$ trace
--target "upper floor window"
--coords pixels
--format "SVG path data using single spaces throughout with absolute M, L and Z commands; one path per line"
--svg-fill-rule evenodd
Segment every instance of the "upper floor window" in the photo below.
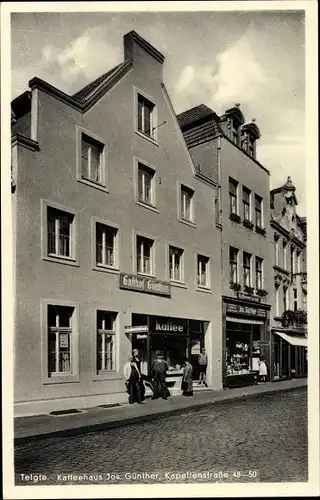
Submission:
M 243 252 L 243 278 L 244 286 L 251 287 L 252 280 L 251 275 L 251 258 L 252 258 L 251 254 L 247 253 L 248 252 Z
M 150 101 L 142 95 L 138 94 L 138 130 L 148 136 L 153 138 L 154 124 L 154 117 L 153 119 L 154 113 L 155 105 Z
M 293 274 L 297 273 L 296 272 L 296 266 L 295 257 L 296 251 L 295 253 L 295 248 L 292 246 L 290 249 L 290 272 Z
M 183 274 L 182 276 L 183 271 L 182 267 L 183 251 L 182 249 L 171 246 L 169 246 L 169 264 L 170 280 L 181 282 L 183 281 Z
M 262 198 L 256 194 L 255 195 L 255 223 L 256 227 L 262 228 Z
M 283 240 L 282 248 L 283 252 L 283 268 L 286 269 L 287 269 L 287 249 L 288 245 L 286 240 Z
M 118 230 L 114 228 L 97 222 L 96 225 L 96 266 L 105 266 L 116 267 L 116 239 Z
M 237 196 L 238 188 L 238 182 L 233 179 L 229 177 L 229 196 L 230 214 L 237 214 L 238 208 Z
M 251 207 L 250 205 L 251 191 L 244 186 L 243 187 L 243 215 L 245 220 L 251 220 Z
M 262 258 L 256 257 L 255 261 L 256 281 L 256 288 L 257 290 L 261 290 L 263 287 L 263 260 Z
M 283 310 L 284 312 L 288 310 L 288 290 L 289 289 L 285 288 L 283 290 Z
M 230 247 L 229 252 L 229 257 L 230 277 L 230 282 L 233 283 L 238 283 L 238 256 L 239 250 L 233 247 Z
M 302 252 L 298 251 L 296 253 L 296 271 L 299 275 L 301 272 L 301 253 Z
M 140 163 L 138 165 L 138 201 L 151 205 L 154 205 L 154 176 L 155 172 L 150 168 Z
M 92 182 L 97 184 L 104 185 L 103 170 L 103 163 L 102 159 L 103 145 L 89 136 L 82 134 L 81 145 L 81 178 Z
M 276 234 L 274 234 L 274 259 L 275 265 L 279 265 L 279 236 Z
M 61 374 L 72 374 L 73 370 L 73 359 L 75 355 L 73 348 L 72 335 L 74 334 L 73 329 L 73 320 L 74 308 L 64 306 L 48 305 L 47 313 L 48 331 L 48 377 Z
M 205 256 L 199 255 L 197 257 L 197 284 L 199 287 L 210 288 L 209 271 L 209 258 Z
M 112 312 L 101 311 L 97 311 L 97 369 L 98 373 L 106 371 L 115 371 L 115 344 L 116 330 L 115 326 L 117 314 Z
M 298 310 L 298 291 L 295 287 L 293 290 L 293 310 L 296 311 Z
M 181 219 L 185 221 L 192 222 L 193 222 L 194 217 L 193 200 L 194 195 L 194 191 L 189 188 L 185 186 L 181 186 Z
M 47 236 L 48 240 L 47 247 L 47 251 L 49 256 L 73 258 L 74 256 L 74 243 L 73 245 L 74 234 L 73 229 L 74 215 L 68 213 L 58 209 L 47 206 L 47 229 L 48 233 Z
M 137 272 L 141 274 L 146 274 L 150 275 L 153 274 L 153 247 L 154 241 L 148 238 L 137 236 Z

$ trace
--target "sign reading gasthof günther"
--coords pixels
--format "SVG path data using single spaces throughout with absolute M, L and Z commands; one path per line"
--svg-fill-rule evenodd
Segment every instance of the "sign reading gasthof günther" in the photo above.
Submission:
M 171 298 L 171 286 L 169 283 L 157 280 L 153 278 L 134 275 L 129 274 L 125 273 L 120 273 L 120 277 L 119 288 L 124 289 L 148 293 L 166 296 Z

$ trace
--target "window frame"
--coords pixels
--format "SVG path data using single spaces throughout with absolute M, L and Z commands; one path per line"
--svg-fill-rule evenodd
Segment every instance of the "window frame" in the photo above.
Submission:
M 96 348 L 95 371 L 95 375 L 99 377 L 106 375 L 112 375 L 118 372 L 117 354 L 117 344 L 118 338 L 117 334 L 118 328 L 118 321 L 119 313 L 114 311 L 105 310 L 99 309 L 95 309 L 95 321 L 96 343 L 95 341 Z M 103 335 L 103 338 L 108 335 L 113 337 L 113 353 L 114 367 L 111 369 L 98 369 L 98 339 L 99 335 Z M 100 313 L 114 316 L 113 323 L 113 329 L 111 330 L 100 328 L 98 328 L 98 314 Z M 105 340 L 101 343 L 105 345 Z
M 256 227 L 260 228 L 258 229 L 262 229 L 264 228 L 263 215 L 263 198 L 259 195 L 255 193 L 254 197 L 255 207 L 255 220 L 254 222 Z M 258 224 L 257 223 L 257 214 L 260 214 L 260 225 Z M 260 202 L 260 208 L 257 208 L 256 201 Z
M 79 365 L 79 306 L 78 302 L 53 299 L 41 299 L 41 323 L 40 327 L 41 331 L 41 363 L 42 383 L 47 385 L 50 384 L 80 382 Z M 64 372 L 55 372 L 50 377 L 48 372 L 49 366 L 49 349 L 49 337 L 48 314 L 48 306 L 55 306 L 73 308 L 72 321 L 71 319 L 72 324 L 71 328 L 72 332 L 70 345 L 71 345 L 71 359 L 72 371 L 64 374 Z
M 229 282 L 233 284 L 239 284 L 239 249 L 235 248 L 237 247 L 229 246 Z M 233 281 L 232 276 L 232 272 L 233 268 L 232 265 L 235 265 L 236 273 L 236 281 Z M 234 261 L 231 260 L 231 251 L 235 250 L 233 251 L 235 251 L 236 260 Z
M 157 123 L 157 110 L 156 99 L 152 96 L 148 94 L 140 88 L 135 87 L 133 88 L 134 94 L 134 123 L 135 133 L 141 137 L 149 141 L 158 147 L 158 129 L 156 125 Z M 139 129 L 139 96 L 145 101 L 147 101 L 153 105 L 153 108 L 151 114 L 150 126 L 151 130 L 150 136 L 143 131 Z
M 276 233 L 274 233 L 274 260 L 275 264 L 273 265 L 279 266 L 279 242 L 280 238 L 278 234 Z
M 138 232 L 134 234 L 134 271 L 137 275 L 146 276 L 155 277 L 155 251 L 156 239 L 151 237 L 151 236 Z M 150 254 L 150 273 L 147 273 L 139 271 L 138 264 L 138 238 L 141 238 L 145 240 L 149 240 L 152 244 Z
M 104 140 L 100 137 L 88 130 L 84 128 L 77 125 L 76 128 L 76 155 L 77 177 L 77 181 L 83 184 L 87 185 L 104 192 L 109 192 L 108 185 L 108 170 L 107 166 L 108 162 L 108 151 L 107 146 Z M 85 136 L 94 143 L 101 148 L 100 157 L 100 162 L 101 182 L 96 182 L 92 180 L 82 176 L 82 136 Z
M 256 290 L 263 290 L 264 286 L 264 259 L 260 257 L 256 256 L 255 257 L 255 286 Z M 260 287 L 258 287 L 258 275 L 260 278 Z M 262 268 L 258 269 L 257 264 L 260 263 L 261 267 Z
M 200 253 L 202 254 L 197 253 L 196 256 L 196 289 L 200 291 L 210 291 L 211 293 L 211 278 L 210 274 L 211 266 L 211 256 Z M 205 259 L 206 264 L 206 268 L 205 272 L 206 276 L 206 284 L 204 285 L 200 284 L 199 281 L 199 258 L 201 259 Z
M 229 215 L 239 215 L 239 182 L 229 176 Z M 236 212 L 232 211 L 232 199 L 235 200 L 235 204 Z M 231 187 L 232 185 L 235 189 L 235 194 L 231 191 Z
M 252 287 L 252 254 L 248 254 L 250 253 L 244 251 L 243 254 L 243 283 L 244 287 Z M 246 275 L 245 271 L 248 270 L 249 270 L 249 284 L 246 283 Z M 245 265 L 245 257 L 249 257 L 249 265 Z
M 91 219 L 91 239 L 92 269 L 98 271 L 119 274 L 120 270 L 120 225 L 114 223 L 98 217 L 94 216 Z M 108 227 L 114 230 L 116 233 L 114 241 L 114 264 L 113 266 L 106 264 L 98 264 L 96 256 L 97 234 L 97 224 Z
M 293 288 L 293 311 L 297 311 L 299 308 L 298 290 L 297 288 Z
M 79 266 L 79 233 L 78 229 L 79 223 L 79 217 L 77 211 L 74 209 L 46 199 L 41 199 L 41 255 L 43 260 L 74 266 Z M 64 212 L 71 215 L 73 217 L 71 225 L 71 257 L 57 254 L 49 254 L 48 249 L 48 208 L 55 210 Z
M 167 245 L 168 251 L 168 279 L 171 283 L 183 285 L 185 281 L 184 276 L 184 249 L 175 245 L 168 243 L 168 247 Z M 179 279 L 175 279 L 175 277 L 171 277 L 170 251 L 171 249 L 175 251 L 181 252 L 180 253 L 180 270 L 179 275 L 180 273 Z
M 288 245 L 289 245 L 288 241 L 283 238 L 282 241 L 282 247 L 283 259 L 282 263 L 283 265 L 283 269 L 288 270 Z
M 178 220 L 183 223 L 188 225 L 195 226 L 195 189 L 192 187 L 183 183 L 178 183 L 179 194 L 178 199 Z M 183 215 L 182 211 L 183 205 L 183 192 L 189 195 L 190 199 L 190 219 L 184 218 Z
M 243 212 L 243 216 L 244 220 L 252 221 L 251 199 L 252 192 L 250 189 L 243 185 L 242 188 L 242 200 Z M 249 202 L 245 201 L 244 197 L 245 191 L 248 196 L 248 201 Z M 246 217 L 246 207 L 248 207 L 248 217 Z
M 153 165 L 138 157 L 134 157 L 134 177 L 133 175 L 134 183 L 134 200 L 136 204 L 145 208 L 153 211 L 159 214 L 159 211 L 156 206 L 156 182 L 157 178 L 156 173 L 156 169 Z M 151 183 L 151 203 L 139 199 L 139 172 L 140 168 L 150 172 L 152 174 Z

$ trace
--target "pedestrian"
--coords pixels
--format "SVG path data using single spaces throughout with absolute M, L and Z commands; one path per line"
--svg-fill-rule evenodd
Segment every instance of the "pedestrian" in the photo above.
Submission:
M 167 398 L 166 373 L 167 375 L 168 366 L 167 362 L 163 359 L 163 355 L 159 352 L 156 353 L 156 358 L 153 362 L 152 366 L 152 370 L 151 370 L 154 382 L 155 392 L 154 390 L 154 395 L 152 399 L 157 399 L 159 396 L 166 400 Z
M 185 360 L 185 364 L 183 369 L 182 384 L 181 383 L 182 394 L 185 396 L 192 396 L 193 394 L 193 380 L 192 376 L 193 372 L 193 368 L 191 364 L 188 359 L 187 357 Z
M 202 381 L 205 386 L 208 387 L 207 385 L 206 378 L 206 374 L 208 362 L 208 358 L 206 353 L 205 348 L 202 348 L 200 353 L 198 357 L 199 371 L 199 380 L 198 385 L 201 385 Z
M 136 401 L 140 405 L 142 403 L 140 394 L 139 381 L 141 375 L 135 362 L 134 361 L 132 356 L 130 355 L 127 362 L 124 365 L 123 369 L 123 373 L 125 381 L 126 388 L 129 396 L 129 403 L 133 405 Z
M 259 377 L 260 381 L 264 383 L 266 382 L 267 372 L 267 367 L 264 356 L 261 356 L 260 360 L 259 361 Z
M 145 399 L 145 388 L 143 380 L 143 376 L 141 372 L 141 362 L 140 355 L 138 349 L 133 349 L 132 355 L 133 359 L 133 360 L 136 364 L 139 372 L 140 373 L 139 386 L 141 401 L 144 401 Z

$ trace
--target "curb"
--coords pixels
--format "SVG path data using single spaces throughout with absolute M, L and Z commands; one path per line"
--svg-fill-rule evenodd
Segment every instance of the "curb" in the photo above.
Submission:
M 262 392 L 235 396 L 218 399 L 211 401 L 207 401 L 190 406 L 179 408 L 174 408 L 159 412 L 160 413 L 151 413 L 137 416 L 129 417 L 122 419 L 94 424 L 90 424 L 73 428 L 59 430 L 46 433 L 14 438 L 14 445 L 17 446 L 43 440 L 64 437 L 70 437 L 78 435 L 87 434 L 124 426 L 144 423 L 174 415 L 178 415 L 183 413 L 195 411 L 206 407 L 221 404 L 231 403 L 234 401 L 242 401 L 272 394 L 279 394 L 292 391 L 308 389 L 306 384 L 305 386 L 291 387 L 281 389 L 271 388 Z

